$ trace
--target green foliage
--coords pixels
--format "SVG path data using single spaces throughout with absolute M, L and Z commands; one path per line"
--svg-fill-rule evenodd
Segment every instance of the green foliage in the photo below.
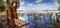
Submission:
M 9 9 L 8 8 L 7 4 L 5 7 L 5 10 Z
M 3 0 L 0 0 L 0 7 L 3 6 L 4 6 Z
M 3 9 L 3 11 L 7 10 L 8 7 L 6 3 L 2 0 L 0 0 L 0 13 Z
M 4 4 L 3 0 L 0 0 L 0 10 L 1 12 L 4 8 Z

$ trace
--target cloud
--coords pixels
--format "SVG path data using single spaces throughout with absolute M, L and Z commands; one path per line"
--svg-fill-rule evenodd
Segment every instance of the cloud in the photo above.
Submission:
M 25 9 L 24 2 L 20 2 L 20 5 L 18 9 L 17 10 L 17 11 L 24 10 Z
M 58 4 L 58 0 L 54 0 L 54 4 Z
M 42 0 L 36 0 L 36 3 L 42 2 Z
M 50 3 L 46 4 L 48 3 L 42 4 L 38 4 L 36 5 L 32 3 L 28 3 L 26 6 L 24 2 L 20 2 L 20 8 L 19 6 L 18 10 L 28 11 L 32 11 L 30 12 L 35 11 L 47 10 L 58 10 L 59 4 L 54 5 L 56 4 L 48 4 Z
M 32 4 L 28 4 L 27 8 L 29 9 L 27 9 L 28 11 L 31 10 L 36 11 L 41 10 L 39 11 L 44 10 L 58 10 L 59 5 L 57 4 L 58 5 L 50 4 L 52 5 L 44 4 L 40 4 L 36 5 Z
M 24 4 L 24 2 L 20 2 L 20 6 L 23 6 Z

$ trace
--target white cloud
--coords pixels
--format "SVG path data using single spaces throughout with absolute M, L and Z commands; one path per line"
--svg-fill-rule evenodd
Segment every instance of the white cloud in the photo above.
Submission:
M 24 2 L 21 2 L 20 4 L 20 8 L 19 6 L 18 10 L 29 11 L 36 11 L 47 10 L 58 10 L 59 4 L 53 5 L 55 4 L 49 4 L 51 5 L 47 4 L 39 4 L 35 5 L 32 3 L 28 3 L 28 5 L 26 6 L 24 6 Z
M 60 6 L 56 5 L 50 5 L 49 7 L 48 5 L 48 10 L 58 10 L 58 7 Z
M 25 10 L 24 3 L 25 2 L 20 2 L 20 5 L 18 9 L 17 10 L 17 11 L 21 10 Z
M 27 8 L 29 8 L 26 10 L 37 10 L 35 11 L 40 10 L 58 10 L 59 5 L 57 4 L 58 5 L 50 4 L 52 5 L 44 4 L 40 4 L 36 5 L 32 4 L 28 4 Z
M 24 2 L 20 2 L 20 6 L 23 6 L 24 4 Z
M 42 2 L 42 0 L 36 0 L 36 3 Z

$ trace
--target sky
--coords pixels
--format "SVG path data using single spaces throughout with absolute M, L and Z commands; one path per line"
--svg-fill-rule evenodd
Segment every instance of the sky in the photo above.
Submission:
M 22 10 L 23 11 L 36 11 L 49 10 L 57 10 L 60 5 L 60 0 L 56 1 L 59 2 L 54 4 L 54 0 L 20 0 L 20 5 L 18 9 L 16 10 L 18 11 Z

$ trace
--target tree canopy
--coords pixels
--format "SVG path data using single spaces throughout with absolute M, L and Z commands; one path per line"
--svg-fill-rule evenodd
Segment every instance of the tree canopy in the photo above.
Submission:
M 3 0 L 0 0 L 0 7 L 3 6 L 4 6 L 4 4 Z

